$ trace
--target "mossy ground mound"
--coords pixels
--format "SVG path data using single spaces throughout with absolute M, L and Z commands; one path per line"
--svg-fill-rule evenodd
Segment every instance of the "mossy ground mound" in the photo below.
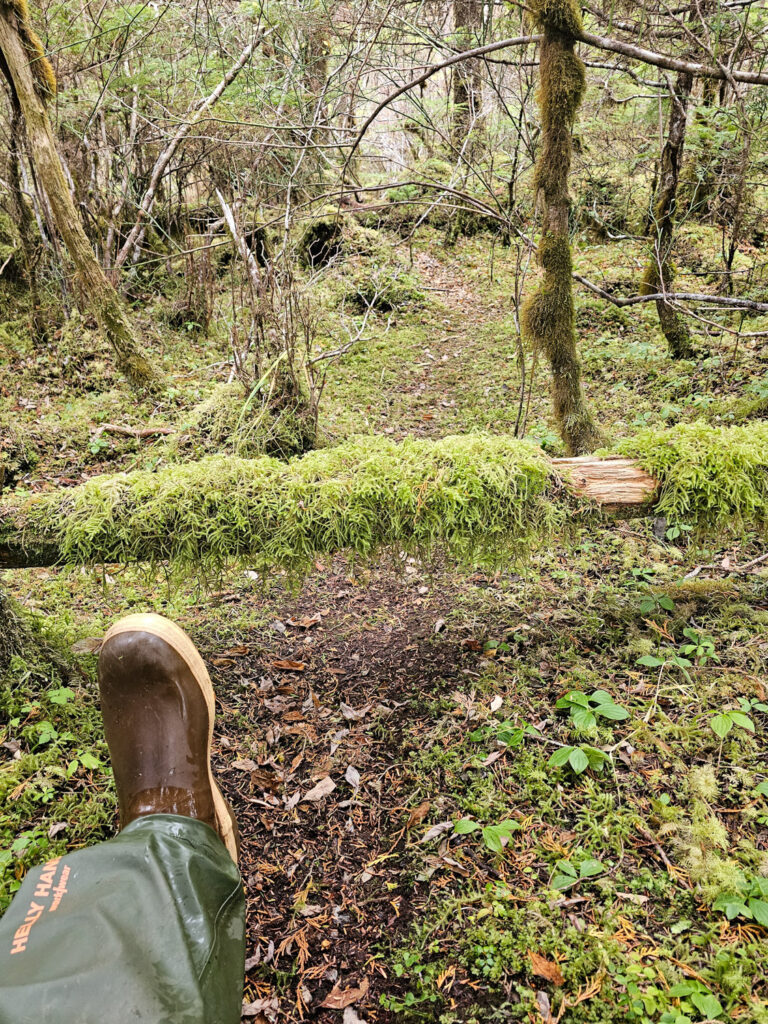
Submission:
M 286 459 L 302 454 L 315 446 L 317 438 L 316 425 L 301 401 L 293 402 L 285 398 L 280 405 L 265 405 L 260 395 L 249 395 L 239 381 L 218 384 L 207 399 L 191 411 L 179 434 L 171 443 L 171 448 L 180 452 L 207 453 L 228 452 L 243 458 L 265 455 Z

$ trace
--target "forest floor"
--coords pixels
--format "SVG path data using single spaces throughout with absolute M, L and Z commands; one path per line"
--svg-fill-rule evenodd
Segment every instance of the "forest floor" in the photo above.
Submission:
M 3 573 L 2 583 L 24 607 L 40 616 L 40 630 L 65 661 L 34 653 L 15 660 L 2 702 L 0 800 L 0 901 L 8 901 L 30 864 L 112 834 L 116 807 L 96 701 L 94 646 L 112 620 L 130 611 L 154 610 L 179 620 L 199 646 L 213 676 L 219 709 L 214 747 L 217 775 L 240 820 L 248 904 L 246 1019 L 258 1021 L 614 1021 L 671 1024 L 717 1019 L 768 1022 L 768 943 L 759 919 L 768 912 L 768 693 L 768 571 L 763 563 L 739 569 L 761 552 L 753 541 L 702 551 L 682 537 L 669 540 L 659 522 L 607 520 L 600 531 L 575 525 L 570 538 L 496 574 L 387 555 L 367 563 L 322 558 L 298 590 L 278 573 L 265 582 L 240 564 L 210 586 L 191 580 L 171 585 L 162 571 L 130 568 L 28 570 Z M 510 431 L 516 422 L 519 379 L 509 294 L 512 256 L 497 247 L 490 281 L 488 240 L 478 236 L 447 250 L 427 235 L 414 251 L 415 272 L 426 297 L 420 307 L 375 317 L 367 336 L 330 372 L 321 421 L 328 443 L 353 433 L 436 436 L 473 430 Z M 170 457 L 165 436 L 139 439 L 99 432 L 103 423 L 174 425 L 226 374 L 223 339 L 177 329 L 163 338 L 167 365 L 176 368 L 172 385 L 158 401 L 136 403 L 107 368 L 74 354 L 66 367 L 19 344 L 12 332 L 0 337 L 0 354 L 20 389 L 0 395 L 0 418 L 16 435 L 14 486 L 40 491 L 102 472 L 155 465 Z M 734 353 L 727 336 L 699 360 L 676 365 L 666 357 L 650 308 L 629 312 L 580 294 L 577 315 L 588 395 L 612 439 L 665 419 L 692 418 L 765 387 L 765 351 L 747 341 Z M 530 435 L 557 452 L 541 367 L 529 410 Z M 615 263 L 611 245 L 582 245 L 579 271 L 605 281 Z M 599 690 L 623 711 L 585 715 L 578 705 Z M 592 752 L 594 768 L 549 763 L 583 746 Z M 582 695 L 566 708 L 556 703 L 573 690 Z

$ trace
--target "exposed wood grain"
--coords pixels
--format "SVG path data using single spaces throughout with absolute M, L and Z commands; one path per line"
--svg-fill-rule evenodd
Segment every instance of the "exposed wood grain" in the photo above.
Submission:
M 651 501 L 658 487 L 658 481 L 628 458 L 598 458 L 591 456 L 552 459 L 558 473 L 562 473 L 565 485 L 578 496 L 589 498 L 608 508 L 641 506 Z

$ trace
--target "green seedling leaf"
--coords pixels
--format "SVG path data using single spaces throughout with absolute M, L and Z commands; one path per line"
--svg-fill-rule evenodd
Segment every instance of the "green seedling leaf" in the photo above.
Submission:
M 572 746 L 564 746 L 555 751 L 548 760 L 548 764 L 552 767 L 562 767 L 567 763 L 571 754 L 574 749 Z
M 733 722 L 729 714 L 716 714 L 710 720 L 710 725 L 715 734 L 722 739 L 726 737 L 733 727 Z
M 718 998 L 711 993 L 696 993 L 691 995 L 690 1001 L 702 1015 L 706 1019 L 713 1019 L 719 1017 L 723 1012 L 723 1008 Z
M 555 867 L 561 872 L 569 876 L 573 879 L 578 878 L 578 873 L 576 867 L 569 861 L 565 859 L 559 859 L 556 863 Z
M 748 731 L 755 732 L 755 728 L 753 720 L 744 713 L 736 711 L 730 711 L 730 717 L 735 724 Z
M 48 696 L 51 703 L 62 706 L 67 704 L 71 700 L 75 699 L 75 692 L 70 688 L 65 686 L 49 691 Z
M 573 748 L 568 758 L 568 762 L 576 774 L 580 774 L 589 767 L 589 760 L 587 754 L 580 748 Z
M 590 729 L 596 725 L 596 719 L 593 713 L 586 708 L 580 707 L 573 707 L 571 711 L 571 719 L 574 725 L 580 729 Z
M 768 928 L 768 902 L 754 898 L 749 900 L 748 904 L 753 917 L 756 922 L 764 927 Z
M 614 703 L 600 705 L 596 709 L 596 713 L 610 720 L 617 721 L 623 720 L 629 717 L 629 712 L 624 708 Z
M 79 757 L 81 763 L 87 770 L 94 770 L 101 767 L 101 761 L 93 754 L 89 752 L 82 752 Z
M 647 667 L 660 667 L 665 664 L 664 660 L 652 655 L 645 655 L 637 659 L 636 665 L 637 664 Z
M 589 858 L 579 864 L 579 873 L 581 878 L 591 877 L 600 874 L 605 870 L 602 864 L 597 859 Z

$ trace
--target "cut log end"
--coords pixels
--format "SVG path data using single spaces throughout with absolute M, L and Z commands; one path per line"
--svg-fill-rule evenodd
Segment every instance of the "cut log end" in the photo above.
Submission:
M 567 487 L 578 496 L 595 501 L 607 509 L 616 509 L 642 506 L 651 502 L 658 488 L 658 481 L 631 460 L 619 457 L 597 458 L 592 455 L 573 458 L 558 458 L 552 460 L 559 474 L 563 475 Z

